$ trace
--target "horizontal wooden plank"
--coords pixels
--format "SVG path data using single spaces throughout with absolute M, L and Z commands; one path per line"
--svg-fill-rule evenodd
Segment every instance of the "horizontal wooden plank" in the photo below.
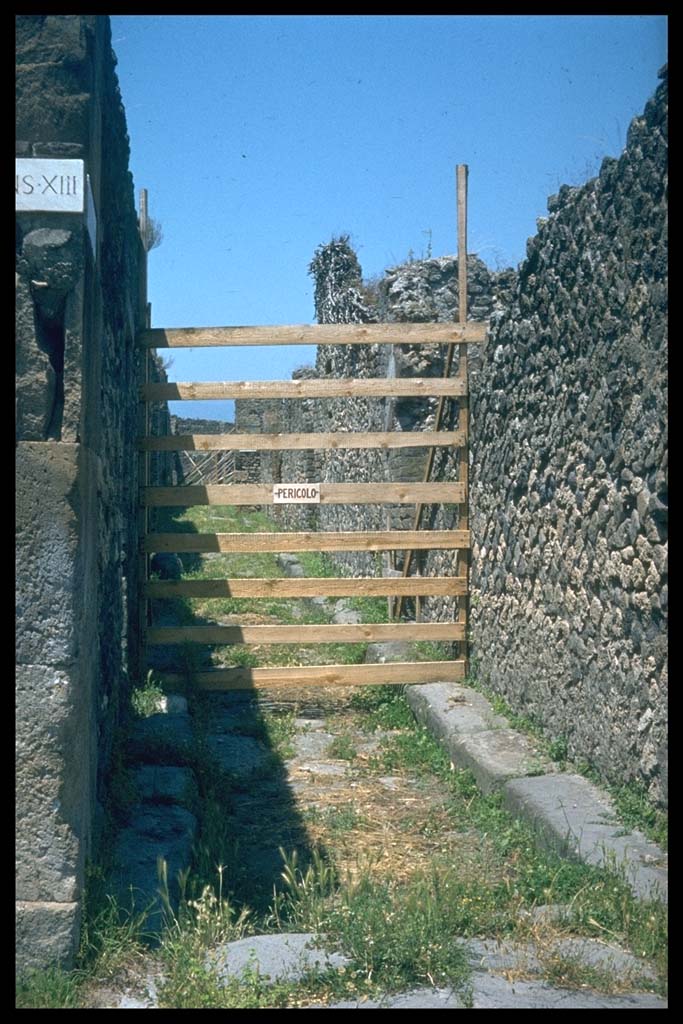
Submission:
M 371 484 L 320 483 L 320 504 L 381 504 L 385 503 L 416 504 L 460 503 L 464 501 L 465 491 L 464 485 L 457 483 L 405 483 Z M 206 505 L 273 505 L 273 485 L 246 484 L 242 485 L 206 485 L 142 488 L 144 503 L 149 507 L 158 507 Z
M 393 344 L 456 344 L 485 342 L 488 325 L 483 322 L 462 324 L 439 323 L 330 324 L 322 325 L 238 326 L 216 327 L 156 328 L 143 331 L 139 336 L 140 345 L 149 348 L 164 348 L 284 345 Z
M 291 434 L 211 434 L 177 435 L 144 438 L 139 441 L 139 448 L 144 451 L 242 451 L 246 450 L 271 451 L 313 449 L 363 449 L 367 448 L 392 449 L 452 446 L 456 447 L 464 444 L 466 439 L 465 430 L 452 431 L 432 431 L 358 432 Z
M 330 665 L 278 668 L 245 668 L 223 669 L 193 673 L 192 680 L 200 689 L 210 691 L 251 690 L 310 687 L 374 685 L 385 684 L 409 684 L 457 681 L 465 677 L 465 660 L 452 661 L 348 665 Z M 182 674 L 159 673 L 163 681 L 170 685 L 179 685 L 187 680 Z
M 393 623 L 389 624 L 287 625 L 215 625 L 180 627 L 149 627 L 146 632 L 146 642 L 151 645 L 174 645 L 188 643 L 212 644 L 289 644 L 352 643 L 402 641 L 457 641 L 465 639 L 465 627 L 463 623 Z
M 363 596 L 458 596 L 466 594 L 466 577 L 427 577 L 413 576 L 406 578 L 387 577 L 383 578 L 271 578 L 179 580 L 169 580 L 149 581 L 145 587 L 145 597 L 157 599 L 178 598 L 215 598 L 306 597 L 323 596 L 332 597 Z
M 297 380 L 150 383 L 141 386 L 140 393 L 143 400 L 156 402 L 185 400 L 272 399 L 363 397 L 367 398 L 436 396 L 461 397 L 467 394 L 466 380 L 457 377 L 447 378 L 434 377 L 430 378 L 405 377 L 401 378 L 320 378 Z
M 466 530 L 431 531 L 427 530 L 409 531 L 409 530 L 367 532 L 358 531 L 344 532 L 227 533 L 204 534 L 194 533 L 151 533 L 144 539 L 144 551 L 149 552 L 188 552 L 291 553 L 303 551 L 379 551 L 395 549 L 411 549 L 415 550 L 446 549 L 454 550 L 468 548 L 471 543 L 470 532 Z

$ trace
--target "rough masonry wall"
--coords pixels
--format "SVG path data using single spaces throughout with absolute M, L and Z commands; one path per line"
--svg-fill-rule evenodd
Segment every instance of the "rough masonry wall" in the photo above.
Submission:
M 451 321 L 458 316 L 458 262 L 453 256 L 415 261 L 388 270 L 383 280 L 372 291 L 362 285 L 360 265 L 344 237 L 319 248 L 310 267 L 316 281 L 316 315 L 319 322 L 368 322 Z M 284 432 L 327 431 L 420 431 L 434 429 L 436 399 L 402 398 L 398 399 L 345 399 L 321 401 L 284 401 L 281 406 L 281 428 Z M 427 448 L 387 450 L 361 449 L 303 453 L 297 451 L 282 453 L 279 479 L 370 482 L 423 480 L 428 453 Z M 442 377 L 444 370 L 445 346 L 319 346 L 315 369 L 308 374 L 321 377 Z M 298 529 L 317 528 L 328 530 L 372 530 L 412 528 L 415 511 L 412 505 L 324 505 L 316 506 L 286 506 L 274 512 L 279 522 Z M 473 255 L 468 258 L 468 305 L 472 319 L 487 319 L 505 275 L 494 275 Z M 337 553 L 333 557 L 341 572 L 350 575 L 375 575 L 392 568 L 402 569 L 402 552 L 397 552 L 395 560 L 361 552 Z M 441 552 L 432 556 L 416 555 L 415 568 L 422 572 L 454 571 L 454 556 Z M 422 522 L 438 528 L 456 526 L 457 508 L 442 510 L 426 506 Z M 458 457 L 452 451 L 437 454 L 434 471 L 455 479 Z M 452 606 L 441 600 L 432 609 L 443 620 L 452 615 Z M 458 423 L 458 403 L 447 403 L 444 421 Z
M 552 736 L 565 738 L 570 755 L 587 760 L 614 784 L 636 779 L 646 784 L 654 801 L 666 802 L 667 434 L 667 247 L 667 80 L 630 127 L 626 149 L 618 160 L 605 159 L 598 177 L 577 189 L 564 188 L 548 202 L 549 216 L 529 243 L 513 303 L 495 318 L 484 362 L 473 383 L 471 503 L 474 539 L 472 632 L 478 675 L 516 709 L 541 721 Z
M 140 321 L 139 268 L 141 253 L 128 160 L 128 137 L 114 66 L 108 17 L 38 15 L 17 17 L 17 157 L 83 159 L 91 179 L 97 219 L 97 253 L 93 252 L 81 215 L 37 212 L 17 214 L 17 454 L 17 969 L 70 962 L 78 942 L 80 907 L 86 857 L 93 853 L 106 789 L 108 760 L 128 679 L 137 672 L 137 381 L 139 358 L 133 341 Z
M 471 398 L 470 513 L 473 536 L 471 630 L 472 667 L 482 683 L 502 694 L 515 711 L 532 717 L 576 759 L 593 765 L 607 782 L 642 782 L 654 803 L 667 803 L 667 457 L 666 290 L 667 89 L 665 69 L 657 93 L 630 127 L 626 150 L 618 160 L 605 159 L 598 177 L 580 188 L 561 188 L 518 270 L 491 274 L 474 256 L 468 256 L 469 319 L 491 318 L 490 338 L 483 354 L 470 345 Z M 373 290 L 363 289 L 357 259 L 343 238 L 317 251 L 311 268 L 316 277 L 316 312 L 319 322 L 457 319 L 457 262 L 451 258 L 416 261 L 391 269 Z M 293 402 L 283 403 L 282 430 L 424 430 L 433 424 L 433 404 L 409 400 L 369 403 L 317 403 L 303 418 Z M 390 456 L 374 452 L 333 453 L 307 469 L 296 452 L 283 459 L 284 479 L 421 480 L 426 453 L 400 450 Z M 441 375 L 444 351 L 402 346 L 380 352 L 341 347 L 318 349 L 317 373 L 323 376 Z M 325 529 L 369 529 L 412 524 L 413 508 L 389 509 L 387 521 L 371 506 L 287 509 L 286 520 Z M 337 555 L 341 571 L 356 576 L 380 570 L 369 555 Z M 435 574 L 454 570 L 453 557 L 437 552 L 416 560 L 415 570 Z M 437 457 L 432 479 L 457 479 L 457 462 L 451 455 Z M 453 606 L 435 599 L 423 603 L 424 618 L 452 619 Z M 457 527 L 453 510 L 426 514 L 423 527 Z M 458 428 L 457 402 L 452 402 L 442 426 Z

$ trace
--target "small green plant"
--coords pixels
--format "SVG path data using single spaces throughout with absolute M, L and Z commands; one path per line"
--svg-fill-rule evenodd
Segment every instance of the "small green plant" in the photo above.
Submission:
M 147 674 L 146 681 L 143 687 L 133 689 L 131 696 L 131 703 L 134 713 L 139 717 L 148 717 L 160 711 L 164 692 L 160 683 L 157 679 L 154 671 L 150 670 Z
M 97 905 L 84 916 L 84 924 L 79 953 L 79 965 L 100 978 L 113 977 L 124 968 L 141 959 L 146 951 L 150 935 L 147 929 L 148 907 L 136 906 L 133 898 L 130 907 L 123 907 L 109 894 L 104 893 L 97 901 Z
M 327 810 L 322 817 L 325 825 L 333 834 L 338 835 L 351 831 L 359 826 L 362 820 L 353 805 L 348 804 L 338 807 L 334 807 Z
M 384 623 L 388 621 L 388 610 L 386 598 L 374 597 L 356 597 L 349 600 L 349 607 L 356 611 L 361 615 L 363 623 Z
M 363 727 L 372 732 L 378 729 L 397 729 L 412 728 L 414 721 L 414 716 L 400 686 L 385 685 L 366 687 L 352 695 L 351 706 L 362 713 L 362 721 Z
M 456 882 L 452 874 L 429 870 L 415 875 L 408 884 L 377 876 L 373 870 L 361 865 L 354 881 L 348 881 L 340 890 L 324 922 L 325 930 L 352 959 L 357 976 L 378 983 L 386 990 L 398 990 L 415 985 L 451 985 L 461 988 L 469 976 L 466 951 L 453 940 L 462 933 L 462 886 Z
M 356 757 L 358 752 L 352 739 L 348 734 L 342 733 L 335 737 L 333 741 L 328 745 L 327 752 L 328 756 L 336 759 L 352 761 Z
M 453 656 L 453 644 L 445 642 L 417 641 L 411 647 L 413 656 L 416 661 L 437 661 L 450 660 Z
M 560 764 L 564 764 L 568 757 L 568 745 L 566 736 L 560 736 L 548 742 L 547 748 L 549 757 L 555 762 Z
M 329 901 L 338 884 L 337 874 L 333 866 L 317 848 L 312 851 L 311 861 L 304 870 L 299 865 L 299 857 L 296 849 L 289 854 L 280 847 L 280 852 L 284 865 L 282 873 L 283 891 L 274 893 L 271 916 L 277 930 L 285 930 L 293 926 L 320 933 L 326 920 Z
M 180 872 L 178 879 L 180 895 L 177 911 L 170 895 L 166 860 L 160 857 L 158 862 L 159 891 L 165 920 L 164 943 L 168 950 L 178 943 L 201 949 L 211 948 L 218 944 L 236 940 L 248 933 L 251 914 L 245 907 L 238 911 L 224 894 L 223 885 L 224 865 L 217 865 L 218 887 L 207 884 L 203 886 L 198 897 L 192 899 L 188 894 L 188 884 L 189 872 Z
M 323 578 L 336 577 L 338 573 L 332 560 L 325 552 L 300 552 L 297 556 L 305 572 L 307 577 Z

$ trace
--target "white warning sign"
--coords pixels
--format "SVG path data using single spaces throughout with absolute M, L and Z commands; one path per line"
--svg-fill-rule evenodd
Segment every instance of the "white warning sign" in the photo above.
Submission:
M 278 484 L 273 486 L 273 503 L 277 504 L 284 503 L 296 503 L 309 504 L 320 503 L 320 483 L 306 483 L 304 484 Z

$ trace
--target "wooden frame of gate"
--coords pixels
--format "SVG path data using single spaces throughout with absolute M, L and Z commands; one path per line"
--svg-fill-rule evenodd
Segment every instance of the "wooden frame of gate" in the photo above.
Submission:
M 467 517 L 468 463 L 467 343 L 484 343 L 488 324 L 467 322 L 466 200 L 467 167 L 457 166 L 458 225 L 459 323 L 402 323 L 165 329 L 145 329 L 138 338 L 145 352 L 141 391 L 143 432 L 139 444 L 141 455 L 141 625 L 145 658 L 147 645 L 185 644 L 242 644 L 410 641 L 457 641 L 466 644 L 470 536 Z M 428 448 L 428 457 L 423 483 L 320 483 L 320 504 L 404 503 L 417 505 L 413 530 L 376 531 L 191 534 L 154 533 L 148 530 L 148 508 L 165 506 L 274 504 L 274 485 L 251 484 L 149 487 L 148 461 L 151 451 L 173 451 L 400 448 Z M 448 345 L 443 378 L 313 379 L 281 381 L 202 383 L 149 383 L 149 351 L 160 348 L 213 346 L 411 344 L 436 344 Z M 149 437 L 149 403 L 172 400 L 252 398 L 333 398 L 356 397 L 438 396 L 434 431 L 197 435 Z M 394 622 L 383 624 L 315 625 L 220 625 L 156 628 L 150 621 L 150 601 L 178 597 L 339 597 L 359 595 L 385 596 L 402 602 L 407 597 L 441 596 L 458 597 L 458 620 L 450 623 Z M 399 549 L 405 552 L 403 577 L 254 579 L 250 578 L 183 581 L 149 580 L 149 555 L 154 552 L 213 552 L 382 551 Z M 205 691 L 339 685 L 404 684 L 464 679 L 467 658 L 449 661 L 263 668 L 219 668 L 194 673 L 194 684 Z M 439 577 L 409 576 L 414 550 L 457 549 L 460 575 Z M 419 521 L 424 504 L 454 503 L 461 507 L 458 530 L 421 530 Z M 455 482 L 430 482 L 435 448 L 445 446 L 459 448 L 459 479 Z M 448 398 L 459 398 L 459 423 L 456 431 L 441 430 L 444 407 Z M 182 682 L 185 677 L 178 673 L 161 673 L 168 684 Z M 456 376 L 451 375 L 455 346 L 462 346 Z

